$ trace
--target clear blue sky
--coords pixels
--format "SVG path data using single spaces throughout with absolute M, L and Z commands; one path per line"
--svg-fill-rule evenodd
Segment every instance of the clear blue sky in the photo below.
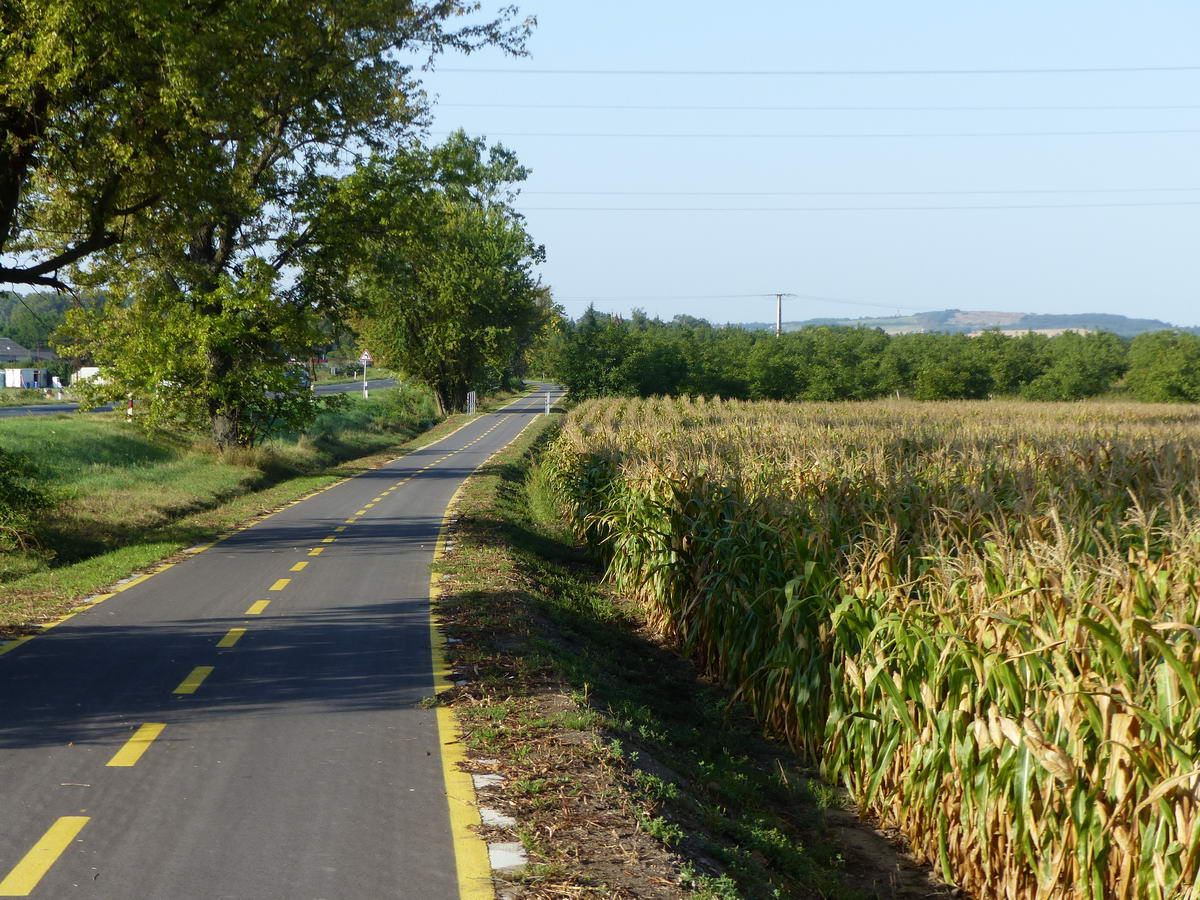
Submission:
M 684 312 L 719 322 L 773 320 L 774 298 L 746 296 L 780 291 L 880 304 L 882 309 L 799 297 L 785 301 L 785 319 L 886 314 L 953 307 L 1050 313 L 1103 312 L 1160 318 L 1182 326 L 1200 322 L 1200 71 L 989 75 L 731 75 L 555 74 L 536 69 L 667 70 L 860 70 L 1200 66 L 1200 3 L 1187 2 L 941 2 L 747 3 L 530 0 L 520 10 L 539 18 L 527 59 L 511 60 L 491 52 L 443 58 L 425 83 L 438 102 L 434 137 L 458 126 L 510 146 L 534 172 L 519 202 L 534 237 L 548 249 L 542 276 L 573 316 L 595 297 L 599 309 L 625 313 L 637 306 L 665 318 Z M 778 137 L 808 135 L 1195 130 L 1195 133 L 945 137 Z M 1195 107 L 1170 109 L 754 109 L 758 107 Z M 1075 208 L 878 210 L 882 207 L 1050 206 Z M 606 109 L 602 106 L 728 107 L 732 109 Z M 616 137 L 665 133 L 692 137 Z M 449 71 L 502 68 L 506 73 Z M 874 207 L 832 211 L 812 207 Z

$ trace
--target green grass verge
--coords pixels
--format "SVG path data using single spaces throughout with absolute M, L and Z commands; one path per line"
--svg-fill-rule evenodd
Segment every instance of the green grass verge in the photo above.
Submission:
M 38 389 L 10 388 L 0 388 L 0 407 L 8 407 L 46 405 L 74 402 L 72 395 L 64 390 L 64 399 L 60 400 L 55 396 L 47 397 L 44 390 Z
M 325 411 L 305 435 L 282 436 L 259 448 L 220 454 L 185 437 L 131 427 L 120 414 L 71 414 L 0 419 L 0 446 L 33 458 L 39 480 L 56 501 L 36 522 L 36 546 L 0 552 L 0 637 L 29 631 L 118 580 L 197 543 L 207 542 L 236 526 L 338 480 L 386 461 L 407 449 L 438 439 L 468 421 L 465 415 L 452 416 L 436 424 L 430 396 L 403 386 L 374 391 L 370 400 L 352 399 L 342 407 Z M 492 398 L 484 409 L 512 400 L 512 394 Z
M 523 896 L 672 897 L 725 898 L 943 896 L 938 889 L 896 890 L 893 870 L 916 868 L 840 807 L 837 793 L 798 766 L 787 749 L 764 741 L 747 711 L 724 690 L 701 679 L 690 665 L 649 636 L 637 611 L 607 590 L 596 566 L 561 523 L 556 504 L 533 463 L 554 424 L 543 421 L 474 477 L 460 498 L 452 552 L 439 565 L 446 589 L 439 614 L 454 641 L 449 651 L 456 678 L 468 682 L 439 699 L 455 705 L 479 772 L 496 762 L 508 781 L 500 796 L 484 800 L 511 813 L 532 861 L 521 880 Z M 860 829 L 874 859 L 828 837 L 846 827 Z M 907 881 L 923 881 L 925 875 L 908 871 Z

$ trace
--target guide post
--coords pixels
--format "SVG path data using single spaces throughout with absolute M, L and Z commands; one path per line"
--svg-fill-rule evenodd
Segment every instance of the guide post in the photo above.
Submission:
M 367 400 L 369 396 L 368 392 L 367 371 L 368 365 L 374 360 L 368 350 L 363 350 L 359 358 L 363 365 L 363 382 L 362 384 L 363 398 Z

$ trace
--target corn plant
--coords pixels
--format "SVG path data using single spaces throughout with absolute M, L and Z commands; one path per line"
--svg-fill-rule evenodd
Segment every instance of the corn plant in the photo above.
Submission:
M 642 604 L 650 621 L 743 697 L 768 728 L 847 787 L 860 808 L 905 833 L 917 855 L 981 898 L 1200 897 L 1200 514 L 1200 408 L 1127 404 L 918 403 L 782 404 L 680 399 L 594 400 L 572 412 L 545 465 L 580 534 L 607 558 L 610 579 Z

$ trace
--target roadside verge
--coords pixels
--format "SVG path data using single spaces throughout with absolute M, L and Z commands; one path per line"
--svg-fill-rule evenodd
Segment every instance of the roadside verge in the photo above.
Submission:
M 477 829 L 488 845 L 519 843 L 528 863 L 494 873 L 501 897 L 803 898 L 950 897 L 953 891 L 935 883 L 884 836 L 846 811 L 837 792 L 800 767 L 785 748 L 766 741 L 738 702 L 649 635 L 634 610 L 604 588 L 599 570 L 561 525 L 537 474 L 536 457 L 555 427 L 555 416 L 534 426 L 477 472 L 458 496 L 442 557 L 434 566 L 438 594 L 435 613 L 448 640 L 437 703 L 455 713 L 465 753 L 457 767 L 471 776 L 486 814 Z

